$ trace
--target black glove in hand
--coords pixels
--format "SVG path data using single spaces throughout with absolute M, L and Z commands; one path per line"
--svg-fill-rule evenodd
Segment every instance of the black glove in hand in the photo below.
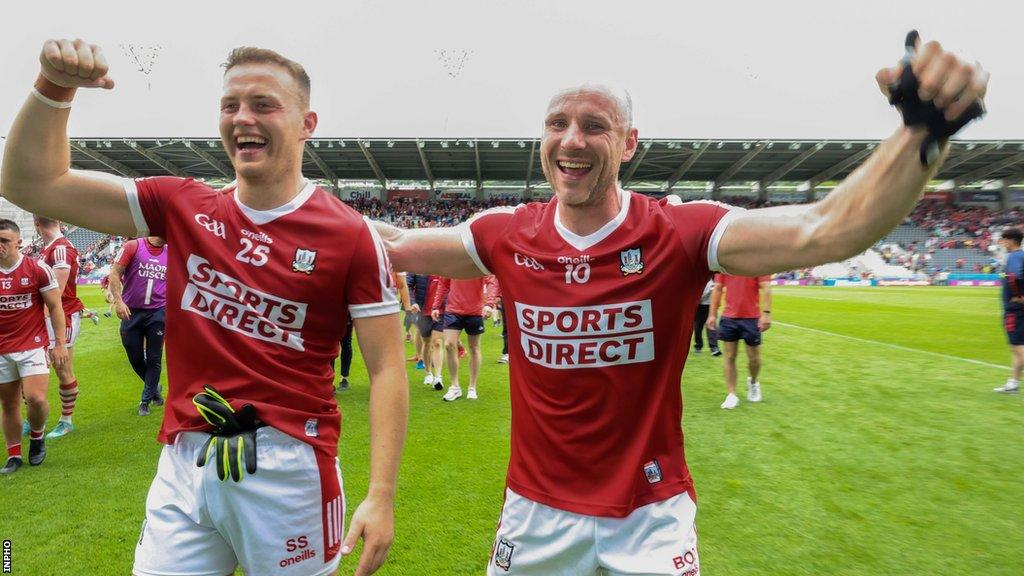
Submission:
M 915 29 L 907 34 L 905 41 L 906 55 L 903 60 L 903 69 L 899 80 L 889 86 L 889 103 L 899 109 L 907 126 L 923 125 L 927 127 L 928 135 L 921 146 L 920 159 L 924 166 L 929 166 L 939 155 L 941 146 L 947 139 L 955 134 L 967 124 L 985 114 L 984 106 L 979 102 L 974 102 L 957 118 L 950 121 L 944 117 L 944 110 L 936 107 L 932 101 L 922 101 L 918 95 L 919 81 L 912 69 L 912 60 L 915 55 L 919 36 Z
M 256 434 L 255 429 L 230 436 L 224 436 L 212 435 L 200 451 L 197 461 L 197 466 L 202 467 L 207 463 L 212 453 L 215 460 L 218 477 L 222 482 L 227 480 L 229 473 L 232 481 L 239 482 L 243 476 L 243 469 L 250 474 L 254 474 L 257 470 L 256 443 Z
M 221 481 L 226 481 L 229 474 L 236 483 L 243 478 L 243 469 L 251 475 L 257 471 L 256 442 L 256 431 L 259 427 L 253 406 L 248 403 L 236 412 L 228 401 L 210 386 L 204 386 L 204 392 L 194 395 L 193 402 L 201 416 L 213 427 L 213 434 L 200 451 L 197 461 L 197 466 L 202 467 L 210 460 L 211 453 L 215 455 L 218 476 Z

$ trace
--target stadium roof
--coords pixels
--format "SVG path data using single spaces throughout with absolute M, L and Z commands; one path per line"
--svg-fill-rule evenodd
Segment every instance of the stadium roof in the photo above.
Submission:
M 493 184 L 517 185 L 526 188 L 544 183 L 539 156 L 539 139 L 435 139 L 324 138 L 307 141 L 303 171 L 307 177 L 343 185 L 347 180 L 389 187 L 415 182 L 441 186 L 489 187 Z M 853 140 L 722 140 L 642 139 L 634 159 L 621 167 L 623 185 L 656 190 L 678 189 L 688 182 L 712 182 L 715 187 L 760 182 L 763 189 L 784 183 L 809 183 L 813 186 L 844 178 L 871 153 L 879 141 Z M 73 167 L 134 177 L 173 175 L 228 182 L 235 174 L 218 138 L 76 138 L 71 141 Z M 1007 186 L 1024 181 L 1024 140 L 956 141 L 937 180 L 953 180 L 956 187 L 968 187 L 999 179 Z

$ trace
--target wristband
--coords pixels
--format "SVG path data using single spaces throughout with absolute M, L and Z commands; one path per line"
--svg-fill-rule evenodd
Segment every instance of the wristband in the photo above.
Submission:
M 41 74 L 40 74 L 34 84 L 32 94 L 41 102 L 51 107 L 59 109 L 65 109 L 70 108 L 77 88 L 60 86 L 54 83 Z

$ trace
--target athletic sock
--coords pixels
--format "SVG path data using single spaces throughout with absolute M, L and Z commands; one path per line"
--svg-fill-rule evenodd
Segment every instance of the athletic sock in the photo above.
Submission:
M 15 457 L 22 458 L 22 447 L 20 442 L 16 444 L 12 444 L 7 446 L 7 453 L 8 457 Z
M 62 406 L 62 410 L 60 420 L 66 422 L 70 423 L 72 418 L 79 391 L 76 379 L 66 385 L 61 384 L 59 390 Z
M 30 430 L 30 432 L 29 436 L 30 440 L 38 440 L 43 438 L 44 436 L 44 431 L 46 430 L 33 431 L 35 430 Z

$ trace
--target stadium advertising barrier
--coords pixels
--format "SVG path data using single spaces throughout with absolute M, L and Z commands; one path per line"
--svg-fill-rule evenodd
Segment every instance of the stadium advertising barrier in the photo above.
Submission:
M 344 200 L 373 199 L 381 200 L 381 191 L 373 189 L 362 190 L 350 189 L 341 190 L 341 198 Z
M 855 278 L 828 278 L 823 280 L 822 285 L 827 286 L 847 287 L 854 286 L 871 286 L 872 282 L 871 280 Z
M 957 195 L 959 204 L 972 204 L 985 205 L 989 207 L 997 207 L 1001 201 L 1001 192 L 997 191 L 985 191 L 960 191 Z
M 471 200 L 475 198 L 476 194 L 475 190 L 459 189 L 447 189 L 445 190 L 439 190 L 436 196 L 437 200 L 445 201 L 458 200 Z
M 407 199 L 405 198 L 427 201 L 430 197 L 430 190 L 406 189 L 391 189 L 387 191 L 387 201 L 398 199 Z
M 922 197 L 922 201 L 937 201 L 952 205 L 954 201 L 954 195 L 952 191 L 928 191 Z
M 1010 190 L 1009 203 L 1011 207 L 1019 207 L 1024 206 L 1024 191 L 1015 190 L 1011 191 Z
M 971 286 L 988 286 L 988 287 L 1001 285 L 998 280 L 949 280 L 947 283 L 948 286 L 956 286 L 960 287 Z
M 883 279 L 874 281 L 873 285 L 882 286 L 927 286 L 931 285 L 931 281 L 922 279 L 921 280 L 907 279 L 897 279 L 887 280 Z
M 516 204 L 523 202 L 524 191 L 505 188 L 491 189 L 484 188 L 485 199 L 492 200 L 502 200 Z
M 829 278 L 822 281 L 822 286 L 851 287 L 884 286 L 927 286 L 931 285 L 931 281 L 924 279 L 908 279 L 904 278 L 876 279 L 844 278 Z
M 800 286 L 813 285 L 813 280 L 805 278 L 797 280 L 785 279 L 775 279 L 772 283 L 778 286 Z
M 960 273 L 950 273 L 947 278 L 947 285 L 952 286 L 997 286 L 1001 284 L 1001 276 L 998 274 L 982 274 Z

